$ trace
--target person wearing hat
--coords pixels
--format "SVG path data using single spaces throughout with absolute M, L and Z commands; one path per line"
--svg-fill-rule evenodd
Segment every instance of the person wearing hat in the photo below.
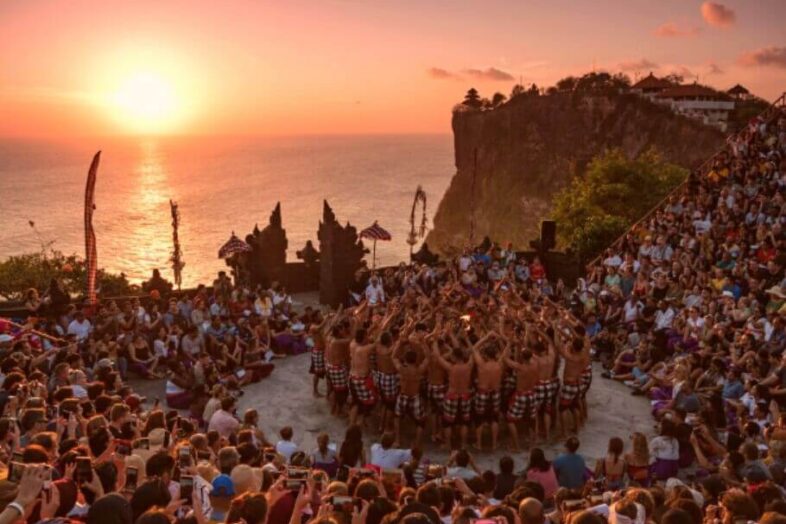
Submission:
M 780 285 L 775 285 L 766 290 L 769 299 L 764 310 L 768 313 L 778 312 L 786 303 L 786 295 Z

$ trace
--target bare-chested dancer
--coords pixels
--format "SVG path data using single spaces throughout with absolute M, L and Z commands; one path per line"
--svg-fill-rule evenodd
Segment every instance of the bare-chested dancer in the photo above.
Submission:
M 391 333 L 385 331 L 381 335 L 376 347 L 376 361 L 377 365 L 376 380 L 382 406 L 382 419 L 380 423 L 380 429 L 383 433 L 389 430 L 389 425 L 392 421 L 400 389 L 400 379 L 394 363 L 394 352 L 397 346 L 393 341 Z
M 476 434 L 475 449 L 483 450 L 483 431 L 486 426 L 490 426 L 492 441 L 492 451 L 496 451 L 498 444 L 501 391 L 504 367 L 503 360 L 505 356 L 505 351 L 498 348 L 496 342 L 491 340 L 499 335 L 493 332 L 489 332 L 473 346 L 473 357 L 477 370 L 477 390 L 474 396 L 473 408 L 476 424 Z
M 536 430 L 534 439 L 536 442 L 541 433 L 548 442 L 550 435 L 552 418 L 555 414 L 555 405 L 559 390 L 559 379 L 557 375 L 557 356 L 550 338 L 534 324 L 531 324 L 534 332 L 532 345 L 533 351 L 533 359 L 537 367 L 538 382 L 535 389 L 538 406 L 538 415 L 535 426 Z
M 559 403 L 559 409 L 563 432 L 570 432 L 577 433 L 582 421 L 580 405 L 581 391 L 581 378 L 589 360 L 589 347 L 585 345 L 585 339 L 573 335 L 571 330 L 558 324 L 552 324 L 555 330 L 557 350 L 565 362 Z M 571 416 L 573 424 L 569 425 L 566 419 L 567 414 Z
M 474 361 L 465 354 L 461 347 L 454 345 L 448 360 L 438 351 L 433 352 L 434 360 L 447 372 L 448 384 L 443 406 L 444 439 L 443 448 L 450 448 L 452 440 L 452 430 L 454 426 L 458 426 L 460 434 L 461 448 L 466 448 L 468 428 L 471 414 L 471 379 Z
M 427 390 L 429 418 L 431 421 L 431 432 L 433 442 L 442 442 L 442 419 L 444 415 L 444 403 L 447 386 L 448 377 L 447 372 L 441 365 L 429 365 L 427 372 Z M 433 350 L 438 353 L 445 344 L 445 337 L 440 337 L 433 342 Z
M 309 329 L 309 338 L 312 343 L 310 348 L 311 365 L 309 371 L 313 376 L 312 384 L 314 397 L 320 397 L 319 388 L 319 383 L 326 375 L 325 359 L 326 341 L 326 334 L 330 319 L 327 315 L 319 325 L 312 325 Z
M 414 446 L 420 448 L 422 441 L 423 429 L 425 421 L 425 411 L 424 400 L 421 393 L 421 386 L 423 378 L 430 363 L 428 356 L 418 365 L 417 360 L 417 353 L 409 348 L 404 354 L 403 363 L 398 357 L 398 350 L 393 357 L 394 365 L 400 377 L 400 390 L 395 407 L 395 417 L 394 421 L 396 440 L 394 447 L 400 447 L 401 437 L 400 424 L 403 417 L 410 416 L 416 424 L 416 434 Z
M 532 352 L 525 348 L 517 353 L 518 358 L 505 357 L 505 364 L 513 369 L 516 375 L 516 389 L 509 402 L 506 415 L 511 438 L 511 445 L 512 451 L 519 451 L 520 447 L 517 424 L 523 419 L 527 418 L 534 426 L 538 417 L 538 404 L 536 400 L 535 388 L 538 382 L 538 364 L 534 361 Z M 537 435 L 537 427 L 534 434 Z M 527 429 L 527 437 L 530 430 Z
M 358 424 L 362 426 L 367 415 L 371 414 L 376 404 L 378 395 L 371 371 L 371 358 L 376 346 L 376 341 L 367 341 L 367 331 L 363 328 L 358 328 L 349 347 L 351 363 L 349 379 L 350 390 L 352 398 L 350 412 L 350 425 Z
M 349 368 L 350 358 L 349 347 L 353 335 L 352 322 L 338 314 L 331 324 L 330 335 L 328 339 L 325 354 L 328 389 L 328 398 L 331 408 L 331 414 L 338 416 L 343 416 L 343 408 L 347 401 L 349 392 Z

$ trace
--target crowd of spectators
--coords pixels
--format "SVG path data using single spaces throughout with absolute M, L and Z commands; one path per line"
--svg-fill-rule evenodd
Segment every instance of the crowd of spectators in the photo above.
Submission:
M 21 329 L 0 319 L 0 463 L 0 522 L 67 522 L 159 524 L 178 522 L 268 524 L 474 524 L 617 523 L 786 522 L 786 349 L 783 212 L 786 187 L 786 114 L 780 109 L 753 121 L 712 162 L 710 170 L 692 175 L 684 190 L 608 250 L 574 291 L 550 282 L 538 260 L 526 262 L 510 250 L 491 246 L 434 266 L 410 265 L 360 277 L 365 285 L 340 310 L 325 313 L 309 307 L 298 313 L 284 287 L 250 290 L 221 274 L 211 287 L 176 296 L 154 284 L 146 300 L 108 301 L 86 312 L 60 297 L 55 308 L 29 294 L 30 316 Z M 236 404 L 244 386 L 273 372 L 275 357 L 309 352 L 316 396 L 324 375 L 330 409 L 337 417 L 348 411 L 349 423 L 340 445 L 323 432 L 314 449 L 300 450 L 292 427 L 282 427 L 275 439 L 264 433 L 256 409 L 237 415 Z M 606 377 L 627 384 L 633 394 L 648 397 L 659 430 L 653 438 L 611 427 L 607 454 L 589 467 L 575 435 L 589 415 L 586 411 L 587 366 L 590 353 L 607 368 Z M 468 444 L 482 450 L 487 432 L 494 450 L 501 428 L 518 448 L 520 429 L 530 444 L 526 469 L 515 472 L 513 456 L 502 456 L 496 471 L 479 469 Z M 128 378 L 166 379 L 165 399 L 145 399 L 129 386 Z M 427 435 L 453 451 L 445 465 L 429 460 L 422 442 Z M 550 461 L 538 443 L 553 431 L 564 435 L 564 451 Z M 377 425 L 378 442 L 371 443 L 369 425 Z

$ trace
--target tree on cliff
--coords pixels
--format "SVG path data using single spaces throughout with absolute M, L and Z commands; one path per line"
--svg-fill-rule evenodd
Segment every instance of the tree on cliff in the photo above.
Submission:
M 57 278 L 69 294 L 78 295 L 86 290 L 87 268 L 84 259 L 75 255 L 65 255 L 58 251 L 52 251 L 11 256 L 0 262 L 0 297 L 11 301 L 23 300 L 27 290 L 34 288 L 41 292 L 47 289 L 52 278 Z M 104 296 L 128 295 L 133 289 L 122 273 L 118 275 L 99 270 L 98 283 L 100 294 Z
M 482 104 L 478 92 L 475 88 L 470 88 L 467 92 L 463 101 L 463 105 L 468 106 L 474 108 L 480 108 Z
M 515 84 L 512 89 L 510 96 L 510 100 L 522 95 L 526 92 L 526 88 L 523 85 L 519 84 Z
M 636 221 L 656 205 L 675 187 L 690 174 L 687 169 L 665 162 L 655 150 L 648 150 L 634 159 L 628 159 L 621 149 L 613 149 L 597 156 L 591 161 L 584 176 L 574 178 L 571 184 L 557 194 L 554 199 L 553 218 L 557 221 L 560 238 L 563 245 L 569 246 L 583 258 L 588 259 L 598 254 Z
M 604 91 L 624 89 L 630 87 L 630 80 L 625 74 L 618 74 L 612 75 L 606 72 L 592 72 L 584 75 L 575 81 L 573 90 L 581 92 L 600 92 Z
M 496 108 L 497 107 L 504 103 L 507 99 L 507 97 L 503 94 L 499 92 L 496 92 L 493 96 L 491 102 L 492 107 Z

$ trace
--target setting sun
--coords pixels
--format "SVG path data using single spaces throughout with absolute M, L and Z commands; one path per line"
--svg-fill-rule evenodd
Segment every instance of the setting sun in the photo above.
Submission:
M 169 131 L 176 126 L 182 115 L 182 105 L 174 88 L 166 79 L 152 73 L 144 72 L 131 76 L 121 83 L 113 98 L 112 109 L 123 125 L 136 132 L 151 133 L 159 133 Z

